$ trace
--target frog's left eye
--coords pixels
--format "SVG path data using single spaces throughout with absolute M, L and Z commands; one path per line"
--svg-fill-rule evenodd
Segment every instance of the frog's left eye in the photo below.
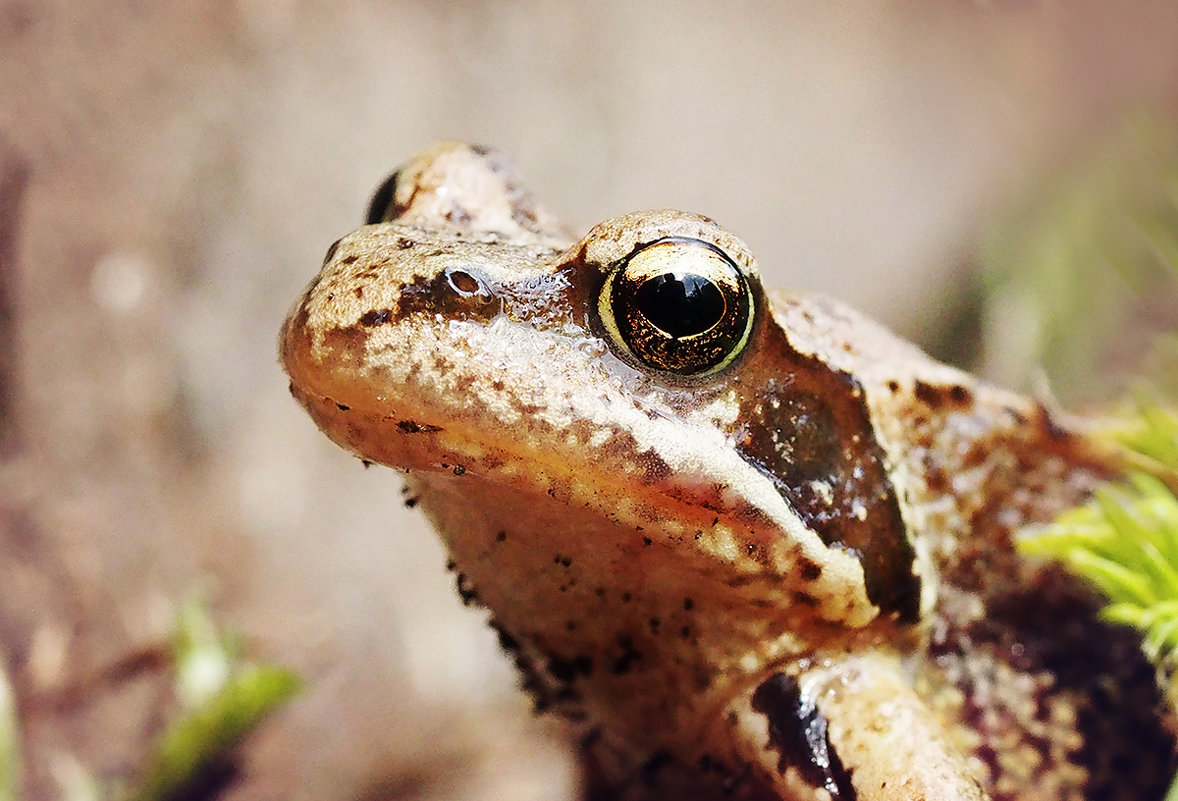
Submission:
M 724 252 L 704 241 L 684 238 L 664 238 L 639 248 L 608 276 L 597 302 L 601 323 L 617 345 L 642 364 L 657 370 L 683 375 L 699 375 L 714 372 L 729 364 L 745 346 L 752 328 L 753 300 L 748 278 Z
M 368 207 L 365 221 L 368 225 L 391 221 L 400 213 L 401 209 L 397 208 L 394 200 L 399 179 L 402 171 L 398 169 L 386 178 L 373 194 Z

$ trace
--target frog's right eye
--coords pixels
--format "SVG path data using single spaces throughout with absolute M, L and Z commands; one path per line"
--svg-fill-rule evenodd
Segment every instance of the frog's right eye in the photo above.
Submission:
M 397 170 L 387 177 L 375 191 L 369 203 L 365 221 L 368 225 L 391 221 L 401 212 L 394 201 L 397 185 L 401 170 Z
M 633 359 L 656 370 L 683 375 L 702 375 L 721 370 L 743 350 L 752 328 L 754 305 L 749 279 L 724 252 L 703 240 L 669 236 L 638 248 L 608 276 L 597 301 L 601 322 L 614 343 Z

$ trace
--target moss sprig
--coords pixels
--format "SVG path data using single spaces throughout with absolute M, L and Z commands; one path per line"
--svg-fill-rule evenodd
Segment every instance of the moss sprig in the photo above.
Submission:
M 1049 526 L 1023 533 L 1018 544 L 1024 553 L 1060 560 L 1099 589 L 1109 601 L 1101 614 L 1108 620 L 1132 626 L 1141 632 L 1144 651 L 1159 672 L 1159 678 L 1171 708 L 1178 711 L 1178 686 L 1174 681 L 1178 664 L 1178 458 L 1178 410 L 1158 404 L 1140 402 L 1135 413 L 1108 427 L 1106 435 L 1123 450 L 1132 468 L 1124 480 L 1098 489 L 1088 503 L 1065 513 Z

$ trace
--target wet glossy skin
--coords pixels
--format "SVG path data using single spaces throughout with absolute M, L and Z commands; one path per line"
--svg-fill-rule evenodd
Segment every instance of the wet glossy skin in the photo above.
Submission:
M 443 144 L 405 166 L 374 202 L 373 223 L 338 241 L 283 329 L 281 351 L 293 393 L 328 436 L 363 459 L 409 470 L 407 483 L 450 548 L 463 594 L 486 605 L 538 702 L 579 726 L 596 782 L 615 797 L 857 798 L 1158 798 L 1169 774 L 1171 741 L 1156 719 L 1152 671 L 1136 653 L 1133 636 L 1094 621 L 1094 599 L 1057 570 L 1021 562 L 1010 547 L 1012 531 L 1082 499 L 1107 468 L 1099 456 L 1035 404 L 944 367 L 833 300 L 765 292 L 744 243 L 706 217 L 671 211 L 635 213 L 600 224 L 575 243 L 525 195 L 495 153 Z

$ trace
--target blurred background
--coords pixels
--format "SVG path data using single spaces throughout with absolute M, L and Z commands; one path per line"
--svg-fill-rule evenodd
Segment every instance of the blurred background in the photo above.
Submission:
M 1113 397 L 1134 372 L 1172 376 L 1173 352 L 1156 335 L 1177 323 L 1174 269 L 1178 218 L 1178 5 L 1166 0 L 1113 5 L 1098 0 L 824 4 L 374 2 L 179 0 L 169 3 L 0 0 L 0 655 L 19 711 L 24 799 L 109 798 L 110 783 L 136 775 L 171 709 L 168 667 L 155 659 L 184 603 L 199 598 L 252 657 L 292 667 L 306 689 L 249 737 L 230 777 L 202 799 L 558 799 L 575 795 L 577 778 L 554 725 L 534 719 L 479 610 L 461 607 L 439 545 L 416 514 L 402 508 L 396 473 L 363 467 L 328 443 L 290 398 L 274 352 L 279 324 L 331 242 L 359 225 L 371 190 L 400 162 L 439 137 L 489 144 L 509 154 L 538 197 L 580 233 L 599 220 L 635 209 L 672 206 L 711 215 L 749 242 L 770 285 L 838 295 L 936 352 L 1013 386 L 1051 392 L 1075 405 Z

